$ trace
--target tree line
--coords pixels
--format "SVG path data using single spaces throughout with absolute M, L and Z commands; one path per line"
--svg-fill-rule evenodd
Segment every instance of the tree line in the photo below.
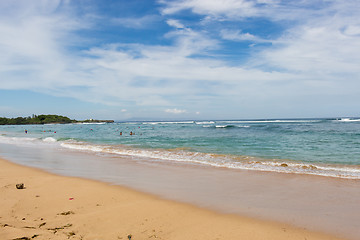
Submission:
M 77 122 L 76 120 L 72 120 L 69 118 L 64 116 L 56 115 L 34 115 L 31 117 L 24 117 L 8 118 L 0 117 L 0 125 L 18 125 L 37 124 L 41 124 L 60 123 L 64 123 L 62 124 L 68 123 L 72 123 Z

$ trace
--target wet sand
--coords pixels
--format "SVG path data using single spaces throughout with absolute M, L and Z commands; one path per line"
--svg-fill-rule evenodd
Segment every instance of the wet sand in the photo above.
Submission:
M 152 195 L 142 193 L 122 187 L 114 186 L 104 183 L 72 177 L 57 176 L 40 170 L 22 166 L 0 159 L 0 239 L 15 239 L 19 238 L 40 239 L 128 239 L 130 234 L 132 240 L 141 239 L 270 239 L 278 240 L 287 239 L 339 239 L 331 236 L 313 232 L 283 224 L 228 214 L 222 214 L 189 205 L 168 200 L 163 200 Z M 24 183 L 26 189 L 17 189 L 15 184 Z

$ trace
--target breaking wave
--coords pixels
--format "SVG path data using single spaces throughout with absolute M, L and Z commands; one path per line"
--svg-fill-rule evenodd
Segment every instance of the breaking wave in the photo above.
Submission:
M 360 122 L 360 119 L 345 118 L 342 118 L 335 121 L 342 122 Z
M 274 159 L 270 160 L 247 156 L 224 155 L 220 154 L 205 153 L 185 151 L 181 149 L 172 149 L 168 150 L 160 149 L 148 149 L 132 148 L 121 145 L 100 145 L 81 142 L 69 141 L 61 143 L 61 146 L 65 148 L 89 152 L 103 153 L 126 156 L 137 157 L 153 161 L 162 161 L 179 162 L 184 163 L 233 169 L 250 170 L 285 173 L 305 174 L 350 179 L 360 179 L 360 167 L 356 166 L 325 165 L 305 163 L 288 160 Z

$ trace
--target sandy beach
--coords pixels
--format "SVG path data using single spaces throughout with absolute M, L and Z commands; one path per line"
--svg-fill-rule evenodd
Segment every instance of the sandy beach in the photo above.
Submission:
M 132 239 L 228 239 L 303 239 L 340 239 L 328 235 L 312 232 L 283 224 L 253 219 L 236 215 L 222 214 L 199 208 L 190 205 L 162 199 L 125 188 L 95 181 L 77 178 L 58 176 L 43 171 L 22 166 L 0 159 L 0 239 L 114 239 L 129 239 L 130 234 Z M 24 183 L 24 189 L 17 189 L 15 184 Z

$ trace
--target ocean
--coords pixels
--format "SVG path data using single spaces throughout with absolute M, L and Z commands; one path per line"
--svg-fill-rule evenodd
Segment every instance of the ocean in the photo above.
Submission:
M 339 178 L 360 179 L 360 119 L 342 118 L 338 119 L 245 120 L 211 121 L 129 122 L 106 123 L 100 124 L 67 124 L 0 126 L 0 143 L 9 144 L 32 144 L 70 149 L 97 154 L 109 154 L 115 157 L 120 155 L 140 158 L 144 161 L 155 162 L 159 163 L 164 162 L 209 166 L 221 168 L 237 169 L 318 175 Z M 130 135 L 131 131 L 135 135 Z
M 360 220 L 360 187 L 360 118 L 334 118 L 332 119 L 287 119 L 253 120 L 157 121 L 136 121 L 94 124 L 64 124 L 0 126 L 0 156 L 16 163 L 45 170 L 57 174 L 98 180 L 127 187 L 168 199 L 187 203 L 225 213 L 238 214 L 268 220 L 282 222 L 316 231 L 320 231 L 355 240 L 360 234 L 359 224 Z

